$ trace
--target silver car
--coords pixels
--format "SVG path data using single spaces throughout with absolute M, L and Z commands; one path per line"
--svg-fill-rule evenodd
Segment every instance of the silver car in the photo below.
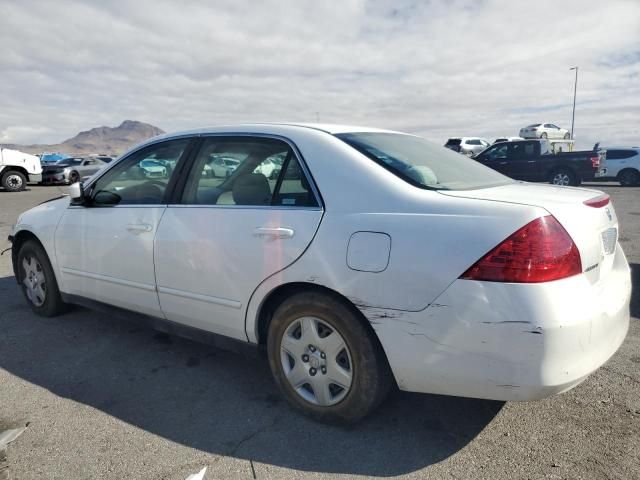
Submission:
M 43 178 L 42 182 L 46 184 L 56 184 L 60 183 L 67 184 L 72 184 L 84 178 L 92 175 L 108 164 L 112 159 L 109 157 L 70 157 L 58 161 L 52 164 L 43 165 Z
M 543 138 L 570 139 L 570 132 L 566 129 L 562 128 L 550 123 L 540 123 L 536 124 L 532 124 L 519 130 L 519 136 L 525 139 L 536 138 Z
M 482 151 L 491 145 L 487 140 L 477 137 L 454 137 L 448 139 L 444 146 L 449 149 L 468 156 L 472 156 Z

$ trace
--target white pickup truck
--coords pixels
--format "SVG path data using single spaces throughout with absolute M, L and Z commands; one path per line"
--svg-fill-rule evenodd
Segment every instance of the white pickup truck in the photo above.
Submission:
M 4 148 L 0 148 L 0 184 L 6 191 L 13 192 L 21 191 L 25 188 L 27 183 L 37 183 L 42 181 L 42 168 L 40 160 L 37 156 L 15 150 Z

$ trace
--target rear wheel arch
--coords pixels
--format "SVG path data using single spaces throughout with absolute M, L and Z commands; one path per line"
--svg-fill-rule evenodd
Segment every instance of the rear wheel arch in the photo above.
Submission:
M 624 186 L 640 185 L 640 171 L 637 169 L 632 167 L 628 167 L 623 169 L 617 174 L 616 179 Z M 630 179 L 632 183 L 627 183 Z M 633 181 L 635 178 L 635 184 Z
M 372 336 L 385 356 L 387 363 L 386 355 L 377 335 L 371 324 L 355 304 L 343 295 L 334 290 L 324 286 L 306 282 L 293 282 L 281 285 L 273 289 L 266 297 L 263 301 L 260 307 L 256 318 L 257 328 L 257 337 L 259 345 L 265 345 L 267 341 L 269 326 L 274 313 L 281 304 L 287 299 L 296 294 L 313 292 L 331 297 L 339 301 L 352 311 Z

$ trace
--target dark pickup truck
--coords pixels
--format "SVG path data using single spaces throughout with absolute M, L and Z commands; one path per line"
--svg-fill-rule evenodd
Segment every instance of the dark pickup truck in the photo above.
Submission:
M 545 139 L 513 141 L 495 144 L 472 157 L 479 162 L 514 179 L 535 182 L 547 182 L 559 185 L 567 185 L 578 186 L 582 181 L 595 179 L 603 162 L 607 151 L 598 149 L 597 143 L 592 151 L 580 151 L 553 153 L 550 143 Z

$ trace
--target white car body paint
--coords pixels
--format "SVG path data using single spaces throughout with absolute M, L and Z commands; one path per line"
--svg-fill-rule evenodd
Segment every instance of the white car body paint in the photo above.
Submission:
M 571 388 L 600 366 L 619 348 L 628 328 L 631 284 L 628 265 L 618 242 L 611 253 L 604 252 L 602 233 L 618 226 L 613 207 L 591 208 L 582 203 L 601 194 L 597 191 L 515 183 L 499 187 L 457 191 L 433 191 L 413 187 L 329 133 L 375 130 L 369 128 L 256 124 L 185 132 L 180 136 L 231 133 L 274 135 L 286 138 L 298 148 L 322 196 L 323 209 L 158 206 L 143 214 L 138 207 L 114 207 L 92 219 L 75 213 L 97 210 L 70 206 L 67 198 L 43 204 L 21 215 L 13 235 L 28 229 L 43 243 L 63 293 L 81 292 L 114 304 L 171 319 L 236 338 L 257 342 L 259 310 L 270 293 L 284 284 L 300 282 L 324 286 L 345 296 L 360 310 L 378 336 L 401 390 L 508 400 L 533 400 Z M 581 253 L 583 273 L 557 281 L 537 284 L 512 284 L 458 279 L 472 264 L 514 232 L 536 218 L 553 214 L 569 233 Z M 388 265 L 380 271 L 380 242 L 359 243 L 357 256 L 372 268 L 365 272 L 349 267 L 349 241 L 356 232 L 377 232 L 391 238 Z M 255 233 L 261 227 L 285 231 L 266 240 Z M 151 225 L 151 231 L 133 232 L 126 229 L 128 225 Z M 84 223 L 96 231 L 89 235 L 76 231 Z M 88 272 L 79 282 L 76 270 Z M 139 257 L 126 253 L 133 247 Z M 155 279 L 151 274 L 155 257 Z

